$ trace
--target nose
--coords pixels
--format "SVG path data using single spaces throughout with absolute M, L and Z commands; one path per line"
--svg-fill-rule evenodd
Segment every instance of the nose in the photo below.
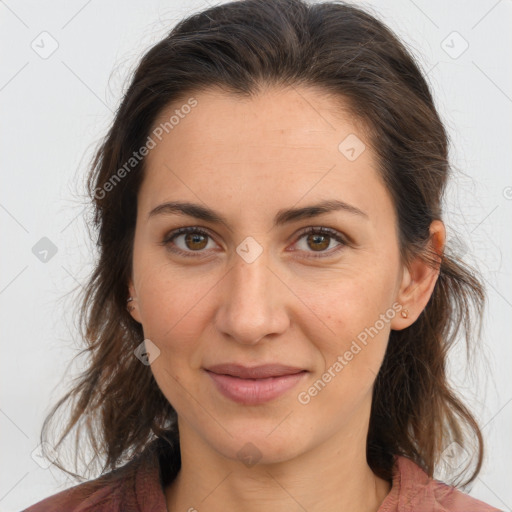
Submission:
M 225 336 L 229 336 L 240 344 L 252 345 L 258 343 L 264 336 L 283 334 L 289 326 L 289 319 L 286 309 L 286 301 L 292 295 L 283 282 L 279 278 L 276 271 L 269 267 L 265 251 L 254 261 L 249 263 L 240 258 L 236 260 L 233 267 L 218 286 L 222 286 L 216 318 L 216 327 Z

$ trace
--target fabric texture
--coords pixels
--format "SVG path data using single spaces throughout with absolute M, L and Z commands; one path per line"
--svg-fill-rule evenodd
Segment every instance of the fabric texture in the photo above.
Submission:
M 164 487 L 174 479 L 181 466 L 179 448 L 168 444 L 164 439 L 156 439 L 137 457 L 124 466 L 98 478 L 75 486 L 53 495 L 27 508 L 25 512 L 167 512 Z M 451 486 L 430 478 L 419 466 L 410 459 L 400 456 L 395 456 L 392 487 L 377 512 L 499 512 L 501 511 L 470 496 Z

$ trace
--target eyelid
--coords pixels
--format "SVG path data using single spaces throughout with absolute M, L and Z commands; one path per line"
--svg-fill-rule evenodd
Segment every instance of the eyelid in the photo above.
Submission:
M 186 226 L 184 227 L 178 228 L 170 231 L 165 235 L 159 245 L 166 247 L 170 245 L 174 239 L 181 235 L 191 233 L 198 233 L 208 237 L 214 241 L 215 237 L 211 233 L 209 229 L 198 226 Z M 194 256 L 194 251 L 184 251 L 178 247 L 173 249 L 168 249 L 172 252 L 176 254 L 181 254 L 187 257 L 189 256 L 193 257 L 201 257 L 201 253 L 205 251 L 195 251 L 196 256 Z
M 341 244 L 336 247 L 329 250 L 316 252 L 314 251 L 304 251 L 310 255 L 305 257 L 310 258 L 326 258 L 338 256 L 339 253 L 346 247 L 352 246 L 351 240 L 343 233 L 336 229 L 325 226 L 308 226 L 299 231 L 294 237 L 295 241 L 294 245 L 300 241 L 305 235 L 314 234 L 325 235 Z M 290 252 L 301 252 L 300 250 L 294 249 Z
M 294 245 L 303 238 L 306 234 L 316 234 L 325 235 L 338 242 L 342 246 L 325 251 L 318 251 L 316 255 L 314 251 L 303 251 L 312 255 L 306 257 L 321 258 L 326 258 L 337 255 L 344 247 L 353 246 L 353 242 L 351 238 L 338 230 L 324 225 L 320 226 L 308 226 L 303 228 L 297 233 L 293 235 L 292 240 L 295 240 Z M 191 233 L 198 233 L 208 237 L 215 242 L 215 237 L 209 229 L 199 226 L 185 226 L 170 231 L 164 236 L 160 245 L 167 246 L 176 238 L 181 235 Z M 185 251 L 176 247 L 168 250 L 174 253 L 183 255 L 186 257 L 192 257 L 201 258 L 206 251 Z M 304 252 L 294 249 L 288 252 Z
M 342 242 L 348 245 L 351 243 L 351 239 L 346 235 L 342 232 L 337 229 L 329 227 L 325 225 L 320 225 L 316 226 L 308 226 L 302 229 L 296 234 L 294 236 L 297 240 L 306 234 L 312 233 L 313 234 L 317 233 L 329 235 L 333 238 L 340 238 Z

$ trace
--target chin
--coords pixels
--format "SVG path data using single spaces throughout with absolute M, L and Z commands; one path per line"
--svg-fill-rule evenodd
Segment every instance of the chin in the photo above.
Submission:
M 241 462 L 248 467 L 258 464 L 272 464 L 284 462 L 293 459 L 308 449 L 306 439 L 302 440 L 300 432 L 294 433 L 287 431 L 278 432 L 279 428 L 278 423 L 272 421 L 272 426 L 268 428 L 269 422 L 263 422 L 261 428 L 256 427 L 254 419 L 249 422 L 244 422 L 234 429 L 232 425 L 225 425 L 231 436 L 223 429 L 221 435 L 212 437 L 210 432 L 205 439 L 206 443 L 210 444 L 211 448 L 228 459 Z

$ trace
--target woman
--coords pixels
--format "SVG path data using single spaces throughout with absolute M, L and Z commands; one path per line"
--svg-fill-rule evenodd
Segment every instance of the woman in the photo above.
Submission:
M 358 8 L 336 2 L 310 5 L 298 0 L 249 0 L 217 6 L 183 20 L 142 58 L 106 139 L 95 156 L 89 181 L 99 235 L 100 257 L 88 287 L 82 308 L 90 365 L 74 389 L 59 402 L 43 426 L 44 436 L 58 407 L 73 399 L 72 415 L 56 447 L 72 430 L 84 427 L 97 458 L 106 457 L 103 476 L 54 495 L 26 510 L 33 512 L 51 510 L 152 511 L 233 510 L 490 511 L 494 508 L 432 478 L 435 470 L 449 465 L 460 478 L 474 465 L 465 483 L 475 480 L 483 462 L 483 439 L 476 421 L 449 386 L 445 372 L 446 354 L 462 323 L 471 338 L 470 306 L 481 313 L 484 301 L 483 287 L 471 268 L 447 255 L 441 205 L 449 173 L 447 137 L 424 78 L 404 46 L 381 22 Z

